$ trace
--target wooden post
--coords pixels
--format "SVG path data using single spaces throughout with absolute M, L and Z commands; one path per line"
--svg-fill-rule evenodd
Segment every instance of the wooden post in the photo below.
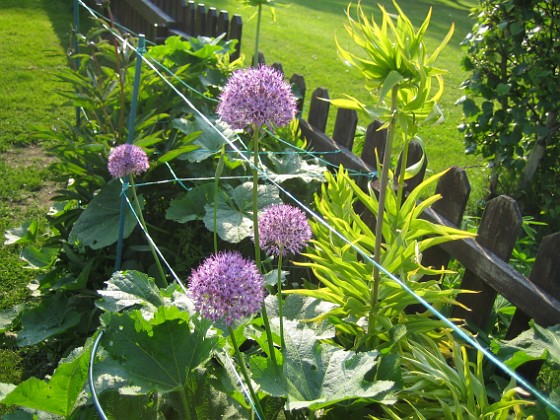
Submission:
M 424 154 L 424 151 L 419 142 L 413 140 L 409 143 L 408 150 L 408 154 L 407 158 L 406 167 L 409 167 L 419 162 Z M 404 188 L 405 192 L 409 193 L 417 186 L 423 181 L 428 162 L 427 156 L 424 156 L 424 161 L 420 170 L 416 175 L 409 179 L 405 181 L 406 183 Z M 401 170 L 402 158 L 402 150 L 397 161 L 398 162 L 396 170 L 396 178 L 397 180 Z
M 220 35 L 224 33 L 226 34 L 225 39 L 228 39 L 229 27 L 229 16 L 228 12 L 224 10 L 220 10 L 218 17 L 217 26 L 217 35 Z
M 216 37 L 217 35 L 217 28 L 218 16 L 216 8 L 212 7 L 210 7 L 207 12 L 206 18 L 205 31 L 205 35 L 209 37 Z
M 332 138 L 334 141 L 350 150 L 352 150 L 358 119 L 357 111 L 340 108 L 337 112 Z
M 540 245 L 529 279 L 536 285 L 549 293 L 556 298 L 560 300 L 560 231 L 544 238 Z M 529 327 L 529 321 L 531 318 L 521 310 L 517 309 L 513 317 L 506 335 L 506 340 L 510 340 L 514 338 Z M 530 382 L 534 383 L 542 366 L 542 361 L 532 361 L 521 365 L 517 372 Z M 545 319 L 540 319 L 538 308 L 535 309 L 534 319 L 536 323 L 544 328 L 553 325 Z
M 560 231 L 545 237 L 541 243 L 531 272 L 529 278 L 533 283 L 559 300 L 560 298 Z M 507 334 L 506 339 L 512 339 L 529 327 L 528 322 L 530 318 L 522 311 L 518 309 L 513 318 Z M 545 328 L 552 324 L 539 317 L 537 308 L 534 318 L 537 323 Z
M 452 166 L 440 179 L 436 188 L 435 194 L 439 194 L 443 197 L 432 205 L 432 209 L 448 220 L 456 227 L 460 227 L 468 200 L 470 193 L 470 187 L 465 170 L 456 166 Z M 423 265 L 438 268 L 447 267 L 451 256 L 440 247 L 433 247 L 425 250 L 422 260 Z
M 196 11 L 195 26 L 194 33 L 191 34 L 194 36 L 198 36 L 205 35 L 206 31 L 205 26 L 206 28 L 206 9 L 204 4 L 199 3 L 197 6 Z
M 236 60 L 240 55 L 241 48 L 242 42 L 241 44 L 242 34 L 242 18 L 238 15 L 234 15 L 231 20 L 230 24 L 230 28 L 229 32 L 228 39 L 237 39 L 238 41 L 237 45 L 236 50 L 231 56 L 231 60 Z
M 324 133 L 325 132 L 328 116 L 330 106 L 330 102 L 321 99 L 329 99 L 328 90 L 319 87 L 313 92 L 311 100 L 310 108 L 307 121 L 310 125 Z
M 521 227 L 521 214 L 517 202 L 506 196 L 500 196 L 487 203 L 478 231 L 477 242 L 494 253 L 502 260 L 507 262 L 510 257 Z M 470 308 L 470 312 L 458 307 L 454 308 L 453 316 L 466 319 L 481 328 L 485 330 L 497 292 L 473 273 L 467 270 L 461 284 L 461 289 L 480 291 L 476 294 L 462 294 L 458 296 L 458 301 Z
M 304 102 L 306 90 L 306 85 L 305 80 L 303 76 L 299 74 L 295 74 L 290 78 L 290 83 L 292 86 L 292 90 L 297 99 L 298 117 L 302 117 L 301 116 L 303 109 Z
M 382 161 L 386 143 L 386 130 L 379 130 L 382 125 L 379 121 L 374 121 L 369 124 L 366 130 L 366 134 L 361 158 L 368 164 L 377 169 L 376 154 L 380 162 Z

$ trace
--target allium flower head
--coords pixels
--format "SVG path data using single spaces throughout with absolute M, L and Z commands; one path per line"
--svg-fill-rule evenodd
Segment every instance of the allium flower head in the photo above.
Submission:
M 149 166 L 149 162 L 148 157 L 144 150 L 137 146 L 132 144 L 122 144 L 111 150 L 108 157 L 108 169 L 111 175 L 115 178 L 120 178 L 130 174 L 138 175 L 148 170 Z
M 259 243 L 261 248 L 265 250 L 268 254 L 279 256 L 280 252 L 284 256 L 290 254 L 296 254 L 300 252 L 311 238 L 312 234 L 310 226 L 304 213 L 299 208 L 285 204 L 274 204 L 265 208 L 258 221 L 259 237 Z
M 219 98 L 217 112 L 221 119 L 235 129 L 243 129 L 252 123 L 258 127 L 266 126 L 270 128 L 285 126 L 296 116 L 296 99 L 291 90 L 290 86 L 284 82 L 282 73 L 271 67 L 262 65 L 257 68 L 249 68 L 233 72 Z
M 259 310 L 264 300 L 265 294 L 265 284 L 264 279 L 257 268 L 255 263 L 242 257 L 241 253 L 226 251 L 207 257 L 202 263 L 191 275 L 189 286 L 189 295 L 193 300 L 195 307 L 204 317 L 213 321 L 221 319 L 229 326 L 234 321 L 253 314 Z

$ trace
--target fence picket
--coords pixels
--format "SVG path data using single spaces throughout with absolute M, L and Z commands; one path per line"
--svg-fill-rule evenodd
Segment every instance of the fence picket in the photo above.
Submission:
M 347 148 L 347 149 L 352 150 L 353 145 L 358 121 L 357 111 L 340 108 L 337 112 L 333 133 L 332 138 L 335 142 Z
M 328 91 L 326 89 L 319 87 L 312 94 L 309 112 L 307 121 L 316 129 L 324 133 L 326 128 L 329 110 L 330 108 L 330 102 L 322 99 L 329 99 Z

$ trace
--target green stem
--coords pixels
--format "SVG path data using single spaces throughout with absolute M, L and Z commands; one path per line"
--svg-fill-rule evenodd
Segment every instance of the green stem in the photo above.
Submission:
M 389 171 L 391 160 L 392 145 L 394 136 L 395 126 L 395 121 L 397 110 L 397 106 L 398 84 L 392 88 L 391 121 L 387 129 L 387 140 L 383 157 L 382 170 L 380 181 L 379 206 L 376 223 L 375 236 L 374 261 L 379 265 L 381 261 L 381 247 L 383 239 L 383 223 L 386 197 L 387 193 L 387 188 L 392 188 L 392 185 L 388 185 Z M 374 268 L 373 284 L 370 303 L 371 307 L 368 325 L 368 331 L 372 334 L 375 328 L 375 311 L 378 299 L 380 279 L 380 271 L 376 264 Z
M 188 402 L 188 401 L 184 385 L 182 388 L 181 386 L 179 392 L 181 399 L 182 403 L 184 412 L 185 420 L 189 420 L 193 419 Z M 193 417 L 196 418 L 196 415 Z
M 281 271 L 283 260 L 283 244 L 281 244 L 279 249 L 278 266 L 278 274 L 277 281 L 278 293 L 279 317 L 280 334 L 281 342 L 281 349 L 285 348 L 284 334 L 283 321 L 283 309 L 282 290 L 282 286 Z
M 221 151 L 220 158 L 216 169 L 214 185 L 214 199 L 213 228 L 214 236 L 213 234 L 214 244 L 214 252 L 217 253 L 218 251 L 218 246 L 217 223 L 217 205 L 219 189 L 219 181 L 223 171 L 224 165 L 225 149 L 225 145 L 223 145 Z
M 260 127 L 253 125 L 252 127 L 254 132 L 253 147 L 253 167 L 252 171 L 253 177 L 253 235 L 255 247 L 255 261 L 258 269 L 262 272 L 261 261 L 261 253 L 259 240 L 258 217 L 258 173 L 259 161 L 258 157 L 259 149 L 259 145 Z M 264 301 L 261 307 L 261 312 L 268 343 L 270 356 L 276 367 L 278 365 L 276 358 L 273 339 L 269 320 Z
M 253 400 L 254 408 L 257 414 L 260 419 L 265 419 L 264 412 L 261 407 L 260 402 L 253 388 L 252 383 L 247 371 L 243 355 L 240 351 L 236 341 L 234 332 L 231 326 L 228 326 L 228 328 L 232 342 L 236 355 L 238 359 L 238 363 L 243 377 L 246 383 L 249 390 L 250 396 Z
M 262 6 L 260 3 L 257 7 L 257 24 L 256 29 L 255 46 L 255 50 L 253 60 L 253 67 L 257 67 L 258 65 L 259 51 L 259 44 L 260 32 L 262 13 Z
M 405 177 L 406 173 L 406 168 L 408 157 L 410 139 L 405 135 L 404 147 L 402 152 L 402 156 L 400 164 L 400 172 L 398 180 L 397 201 L 397 212 L 399 211 L 401 206 L 404 190 Z M 397 221 L 395 218 L 395 224 Z
M 159 287 L 167 287 L 168 285 L 165 274 L 158 255 L 152 243 L 148 240 L 149 247 L 156 264 L 160 278 Z M 148 236 L 149 234 L 147 225 L 144 219 L 142 211 L 139 200 L 137 195 L 135 186 L 133 176 L 130 176 L 131 189 L 133 193 L 133 197 L 135 204 L 137 208 L 137 213 L 141 224 L 145 231 Z

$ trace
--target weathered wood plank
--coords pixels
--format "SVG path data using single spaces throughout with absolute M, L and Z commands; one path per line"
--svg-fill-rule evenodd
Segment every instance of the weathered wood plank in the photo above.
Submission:
M 333 133 L 332 138 L 336 143 L 345 147 L 350 150 L 352 150 L 356 130 L 358 121 L 358 116 L 356 111 L 347 109 L 339 108 L 337 112 Z
M 382 124 L 378 121 L 374 121 L 368 125 L 364 142 L 364 146 L 362 151 L 361 158 L 368 164 L 377 169 L 377 161 L 376 154 L 380 162 L 382 161 L 386 143 L 386 130 L 380 130 Z
M 235 14 L 231 19 L 229 32 L 228 36 L 228 40 L 236 39 L 238 42 L 236 46 L 236 50 L 231 56 L 231 60 L 235 60 L 239 58 L 242 44 L 242 30 L 243 24 L 241 16 Z
M 330 102 L 323 99 L 329 99 L 328 91 L 326 89 L 318 87 L 312 94 L 309 112 L 307 122 L 316 129 L 324 133 L 325 132 L 328 116 L 330 106 Z
M 306 92 L 306 85 L 305 80 L 303 76 L 299 74 L 294 74 L 290 80 L 290 84 L 292 85 L 292 89 L 297 99 L 298 118 L 300 117 L 303 110 L 304 101 Z
M 300 118 L 299 122 L 302 135 L 309 143 L 311 149 L 317 152 L 329 152 L 327 158 L 332 163 L 335 165 L 343 164 L 345 168 L 366 173 L 369 173 L 374 169 L 368 165 L 346 148 L 337 144 L 322 131 L 313 126 L 308 122 Z
M 520 210 L 516 201 L 507 196 L 500 196 L 487 203 L 478 231 L 477 242 L 495 254 L 503 261 L 508 261 L 515 245 L 521 226 L 522 219 Z M 469 312 L 459 307 L 455 307 L 453 314 L 455 317 L 464 318 L 485 330 L 497 292 L 494 287 L 468 268 L 461 283 L 461 289 L 479 291 L 477 294 L 460 294 L 457 300 L 472 310 Z
M 525 312 L 540 325 L 552 325 L 560 323 L 560 300 L 548 292 L 542 289 L 518 272 L 492 252 L 488 250 L 472 239 L 453 241 L 441 245 L 448 253 L 454 257 L 466 268 L 475 274 L 499 293 L 504 296 L 515 306 Z M 444 225 L 453 226 L 452 224 L 432 209 L 427 209 L 422 216 L 428 220 Z
M 436 188 L 435 194 L 439 194 L 443 197 L 432 205 L 432 209 L 448 220 L 454 227 L 459 227 L 461 223 L 471 190 L 465 170 L 454 165 L 441 177 Z M 451 256 L 440 247 L 432 247 L 424 252 L 422 261 L 424 265 L 438 268 L 447 267 Z

